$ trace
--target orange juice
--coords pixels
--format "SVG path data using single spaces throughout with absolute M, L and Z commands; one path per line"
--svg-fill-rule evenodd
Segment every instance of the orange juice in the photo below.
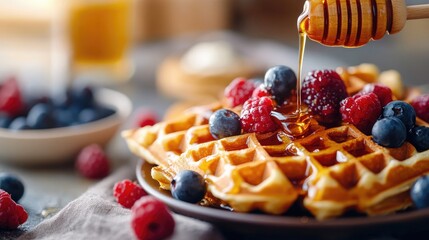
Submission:
M 70 7 L 69 18 L 69 27 L 71 54 L 73 64 L 107 64 L 121 61 L 127 53 L 130 43 L 130 24 L 131 0 L 74 0 Z

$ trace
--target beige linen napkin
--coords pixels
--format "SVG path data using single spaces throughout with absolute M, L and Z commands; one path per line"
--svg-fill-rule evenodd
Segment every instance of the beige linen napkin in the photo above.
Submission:
M 40 239 L 45 240 L 64 239 L 62 240 L 97 239 L 113 240 L 118 239 L 122 240 L 129 239 L 136 239 L 130 224 L 130 210 L 122 207 L 114 200 L 112 193 L 113 185 L 117 182 L 126 178 L 130 179 L 134 179 L 134 171 L 132 167 L 127 166 L 119 169 L 113 174 L 91 188 L 81 196 L 75 200 L 71 202 L 54 216 L 42 222 L 32 230 L 22 235 L 18 240 Z M 222 235 L 210 224 L 197 220 L 175 214 L 173 215 L 176 222 L 176 226 L 174 234 L 168 239 L 181 239 L 185 240 L 194 239 L 214 240 L 223 239 Z

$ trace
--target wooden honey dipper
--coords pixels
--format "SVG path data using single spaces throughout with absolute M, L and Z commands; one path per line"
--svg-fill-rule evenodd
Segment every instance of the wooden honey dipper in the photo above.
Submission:
M 371 40 L 377 40 L 382 38 L 386 33 L 393 34 L 401 31 L 405 24 L 406 20 L 413 19 L 429 18 L 429 4 L 406 6 L 405 0 L 307 0 L 304 6 L 304 10 L 298 21 L 300 31 L 305 32 L 310 39 L 328 46 L 335 46 L 356 47 L 361 46 L 367 43 Z

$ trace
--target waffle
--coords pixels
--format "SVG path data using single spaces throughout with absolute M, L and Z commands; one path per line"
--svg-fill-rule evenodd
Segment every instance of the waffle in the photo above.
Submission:
M 322 219 L 340 216 L 351 209 L 370 215 L 386 214 L 409 207 L 411 203 L 408 190 L 416 178 L 429 171 L 429 151 L 418 153 L 412 145 L 407 143 L 400 148 L 392 149 L 382 147 L 373 142 L 370 137 L 362 133 L 352 125 L 347 125 L 326 129 L 313 120 L 310 131 L 310 135 L 301 139 L 291 139 L 281 131 L 264 134 L 251 133 L 215 140 L 209 132 L 208 119 L 212 112 L 222 107 L 221 103 L 207 106 L 192 108 L 177 117 L 155 125 L 137 129 L 124 131 L 122 135 L 126 140 L 130 150 L 136 155 L 155 165 L 151 172 L 152 177 L 159 182 L 161 188 L 169 190 L 171 181 L 178 172 L 185 169 L 193 170 L 203 175 L 208 183 L 208 197 L 215 199 L 215 203 L 228 206 L 239 212 L 247 212 L 257 210 L 271 214 L 281 214 L 287 211 L 291 205 L 299 202 L 318 219 Z M 420 120 L 419 125 L 428 125 Z

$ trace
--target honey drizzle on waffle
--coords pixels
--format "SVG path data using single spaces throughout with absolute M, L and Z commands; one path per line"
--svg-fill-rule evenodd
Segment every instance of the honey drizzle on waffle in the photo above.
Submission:
M 308 129 L 309 130 L 311 122 L 311 116 L 308 112 L 308 110 L 302 103 L 301 94 L 301 90 L 303 82 L 302 70 L 303 66 L 304 54 L 306 42 L 306 35 L 304 31 L 303 31 L 305 23 L 304 19 L 298 19 L 299 41 L 299 53 L 298 72 L 296 88 L 296 102 L 294 110 L 284 111 L 280 111 L 274 110 L 271 115 L 279 123 L 282 128 L 284 133 L 291 137 L 302 137 L 307 134 Z M 304 6 L 304 11 L 308 11 L 308 2 Z

